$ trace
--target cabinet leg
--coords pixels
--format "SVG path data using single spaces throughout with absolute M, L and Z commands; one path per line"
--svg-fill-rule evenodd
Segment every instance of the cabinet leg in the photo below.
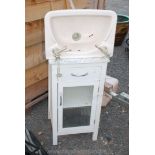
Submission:
M 92 140 L 95 141 L 97 140 L 98 132 L 99 131 L 94 131 L 92 136 Z
M 99 125 L 100 118 L 101 108 L 101 103 L 99 102 L 100 103 L 97 107 L 96 112 L 96 117 L 95 121 L 94 130 L 92 138 L 92 140 L 95 140 L 93 141 L 97 140 L 98 133 Z
M 50 113 L 48 111 L 48 119 L 51 119 Z
M 57 145 L 58 141 L 58 137 L 57 128 L 57 124 L 54 124 L 54 121 L 53 123 L 51 118 L 52 127 L 53 139 L 53 145 Z
M 57 145 L 58 141 L 58 139 L 57 134 L 54 134 L 53 132 L 53 145 Z
M 51 104 L 50 94 L 49 96 L 50 92 L 49 90 L 48 99 L 48 119 L 51 119 L 51 109 L 50 102 Z M 52 123 L 52 122 L 51 121 L 51 123 Z
M 52 71 L 51 65 L 48 65 L 48 119 L 51 119 L 52 105 L 51 107 L 52 99 L 52 95 L 51 97 L 52 91 L 51 92 L 52 89 L 52 84 L 51 77 L 52 79 L 51 75 L 52 73 L 51 69 Z
M 102 97 L 101 95 L 98 100 L 99 100 L 98 104 L 96 108 L 96 112 L 95 121 L 94 130 L 92 138 L 92 140 L 95 140 L 93 141 L 97 140 L 98 133 L 99 127 L 100 117 L 101 111 Z

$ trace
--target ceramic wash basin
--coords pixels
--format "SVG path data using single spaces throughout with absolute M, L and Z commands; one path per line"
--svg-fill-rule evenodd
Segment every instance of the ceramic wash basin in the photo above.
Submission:
M 62 58 L 74 58 L 103 57 L 107 55 L 110 57 L 113 55 L 113 51 L 115 34 L 117 18 L 117 16 L 115 12 L 108 10 L 92 10 L 86 9 L 84 10 L 80 9 L 76 9 L 74 10 L 65 10 L 51 11 L 46 14 L 45 19 L 45 44 L 46 58 L 49 59 L 55 59 L 55 53 L 60 52 L 62 56 L 58 55 Z

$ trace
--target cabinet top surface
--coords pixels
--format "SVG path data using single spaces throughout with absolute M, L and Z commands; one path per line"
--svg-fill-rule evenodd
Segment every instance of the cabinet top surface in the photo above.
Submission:
M 103 58 L 81 58 L 77 59 L 78 58 L 74 59 L 60 59 L 59 62 L 61 64 L 65 64 L 63 65 L 67 64 L 65 65 L 70 64 L 72 65 L 73 64 L 91 64 L 102 63 L 106 63 L 110 62 L 109 59 Z M 52 65 L 57 65 L 58 63 L 58 61 L 54 60 L 50 59 L 52 60 L 48 60 L 48 63 Z

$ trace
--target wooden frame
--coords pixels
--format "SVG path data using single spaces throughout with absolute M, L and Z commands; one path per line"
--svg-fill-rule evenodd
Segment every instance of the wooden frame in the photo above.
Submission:
M 37 20 L 30 22 L 26 22 L 25 25 L 25 46 L 27 47 L 40 43 L 44 42 L 44 23 L 43 19 L 39 19 L 41 20 Z
M 45 54 L 44 47 L 45 49 L 44 45 L 45 47 L 44 43 L 39 43 L 41 44 L 37 44 L 26 48 L 25 51 L 25 68 L 26 70 L 34 67 L 45 62 L 46 61 L 47 61 L 45 58 Z
M 67 8 L 66 1 L 67 0 L 51 0 L 51 10 L 63 10 Z
M 93 1 L 95 0 L 72 0 L 73 3 L 75 8 L 78 9 L 97 9 L 98 1 L 98 0 Z M 71 6 L 71 5 L 69 1 L 70 0 L 66 0 L 68 10 L 69 9 L 73 9 Z
M 26 105 L 29 103 L 30 103 L 36 99 L 37 98 L 44 94 L 48 91 L 48 79 L 46 78 L 42 80 L 26 88 L 25 89 L 25 99 Z M 29 107 L 29 106 L 25 106 L 28 107 Z
M 97 101 L 97 96 L 99 84 L 99 82 L 95 81 L 97 82 L 89 81 L 91 82 L 87 81 L 87 82 L 82 80 L 78 82 L 72 81 L 74 82 L 65 82 L 64 80 L 62 84 L 61 81 L 58 85 L 58 91 L 59 89 L 58 96 L 58 132 L 62 134 L 60 135 L 64 134 L 64 135 L 70 131 L 74 130 L 75 133 L 75 130 L 78 134 L 80 130 L 83 131 L 83 130 L 81 129 L 86 128 L 85 132 L 88 131 L 88 132 L 90 131 L 89 128 L 93 129 L 94 128 L 95 112 L 96 105 Z M 94 87 L 93 92 L 93 98 L 91 106 L 90 123 L 90 125 L 86 126 L 75 127 L 63 128 L 63 101 L 63 87 L 77 87 L 79 86 L 92 86 Z M 62 101 L 61 100 L 60 102 L 60 98 L 62 98 Z M 62 105 L 60 105 L 60 104 L 61 101 L 62 103 L 61 103 Z
M 101 9 L 101 10 L 105 9 L 106 4 L 106 0 L 98 0 L 98 4 L 97 9 Z
M 25 109 L 27 110 L 28 109 L 37 103 L 48 97 L 48 93 L 45 92 L 45 93 L 40 96 L 39 96 L 25 105 Z
M 48 94 L 49 94 L 49 101 L 50 101 L 49 105 L 52 116 L 51 123 L 52 123 L 53 141 L 53 145 L 57 145 L 58 134 L 57 125 L 58 125 L 57 118 L 57 98 L 58 90 L 57 75 L 56 77 L 57 72 L 55 71 L 57 71 L 57 67 L 56 66 L 52 66 L 48 68 L 52 69 L 50 71 L 51 74 L 49 76 L 49 84 L 50 82 Z M 52 103 L 54 104 L 51 104 Z
M 25 20 L 26 22 L 30 22 L 36 20 L 44 18 L 45 14 L 49 11 L 51 10 L 51 3 L 49 2 L 45 2 L 43 3 L 39 3 L 34 5 L 30 5 L 26 6 L 25 11 Z
M 101 108 L 103 95 L 104 89 L 104 84 L 106 75 L 107 63 L 103 63 L 105 64 L 102 64 L 102 70 L 101 74 L 99 87 L 98 100 L 96 106 L 96 114 L 95 118 L 96 118 L 94 129 L 93 136 L 92 135 L 92 140 L 97 140 L 98 132 L 98 130 L 100 119 Z
M 43 62 L 45 63 L 42 63 L 32 68 L 26 70 L 25 75 L 25 86 L 27 87 L 32 85 L 40 81 L 41 80 L 42 80 L 48 77 L 48 71 L 47 66 L 48 68 L 47 62 Z
M 71 72 L 71 67 L 74 71 L 74 67 L 81 67 L 81 70 L 86 67 L 86 68 L 96 66 L 94 67 L 98 66 L 97 72 L 100 72 L 100 75 L 97 80 L 95 77 L 96 74 L 89 79 L 84 80 L 82 77 L 82 80 L 68 80 L 66 81 L 61 79 L 63 79 L 57 77 L 57 65 L 51 63 L 53 62 L 49 61 L 49 90 L 48 95 L 49 93 L 48 108 L 48 117 L 51 118 L 53 137 L 53 145 L 57 145 L 58 137 L 58 135 L 74 134 L 79 133 L 84 133 L 91 132 L 93 133 L 92 140 L 97 140 L 99 122 L 100 120 L 101 107 L 103 94 L 104 88 L 105 77 L 106 75 L 107 62 L 99 63 L 80 64 L 76 63 L 77 64 L 64 65 L 66 69 L 67 65 L 68 67 L 68 71 Z M 63 98 L 60 99 L 60 95 L 62 98 L 63 94 L 63 87 L 68 86 L 66 87 L 85 86 L 89 86 L 92 85 L 94 86 L 93 102 L 91 112 L 90 122 L 90 126 L 70 127 L 64 128 L 62 127 L 63 113 L 63 109 L 60 105 L 61 100 L 63 100 Z M 64 72 L 63 71 L 64 67 L 61 67 L 60 71 Z M 62 76 L 64 76 L 63 73 Z

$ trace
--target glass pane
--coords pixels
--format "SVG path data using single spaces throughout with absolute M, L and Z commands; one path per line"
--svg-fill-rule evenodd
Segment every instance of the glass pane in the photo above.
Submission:
M 91 106 L 92 102 L 93 94 L 93 88 L 95 87 L 91 86 L 79 86 L 77 87 L 64 87 L 63 90 L 63 106 L 64 108 L 75 107 L 87 106 Z
M 93 92 L 94 86 L 80 86 L 76 87 L 64 87 L 63 90 L 63 128 L 68 127 L 84 126 L 88 126 L 90 123 L 91 108 L 93 96 Z
M 91 108 L 90 106 L 88 107 L 72 108 L 68 108 L 63 110 L 63 128 L 68 127 L 86 126 L 88 126 L 90 123 L 90 118 Z

